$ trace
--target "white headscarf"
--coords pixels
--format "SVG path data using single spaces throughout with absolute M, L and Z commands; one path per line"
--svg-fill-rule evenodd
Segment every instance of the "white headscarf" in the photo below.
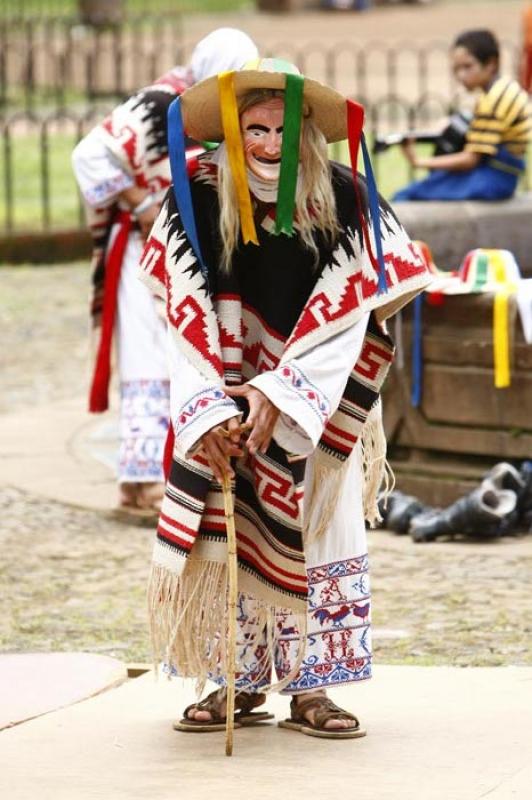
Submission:
M 188 67 L 192 74 L 194 82 L 198 82 L 221 72 L 240 69 L 247 62 L 258 58 L 259 54 L 256 46 L 249 36 L 242 31 L 232 28 L 219 28 L 210 33 L 197 44 L 193 51 Z

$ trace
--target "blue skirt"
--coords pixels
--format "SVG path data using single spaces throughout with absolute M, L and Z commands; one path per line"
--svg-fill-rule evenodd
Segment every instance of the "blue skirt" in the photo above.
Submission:
M 434 170 L 425 179 L 411 183 L 394 195 L 393 201 L 420 200 L 428 201 L 433 200 L 451 201 L 456 200 L 502 200 L 511 197 L 515 192 L 519 178 L 525 168 L 524 160 L 511 154 L 505 148 L 499 148 L 497 155 L 482 160 L 480 164 L 472 170 L 464 171 Z

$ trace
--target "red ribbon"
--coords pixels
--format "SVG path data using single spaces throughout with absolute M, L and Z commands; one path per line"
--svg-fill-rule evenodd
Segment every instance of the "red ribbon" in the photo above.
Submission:
M 89 412 L 98 413 L 108 410 L 109 404 L 108 396 L 111 371 L 111 356 L 112 342 L 117 310 L 118 290 L 121 269 L 129 235 L 132 227 L 131 215 L 126 212 L 120 212 L 114 221 L 119 227 L 106 259 L 105 268 L 101 334 L 89 396 Z
M 175 435 L 172 421 L 170 420 L 164 449 L 163 462 L 163 470 L 165 481 L 167 481 L 169 477 L 173 458 L 173 454 L 175 442 Z
M 349 99 L 346 101 L 347 109 L 347 127 L 349 151 L 355 191 L 361 222 L 365 246 L 368 252 L 373 267 L 378 271 L 379 267 L 378 261 L 373 252 L 360 192 L 358 181 L 358 173 L 357 168 L 360 143 L 362 135 L 365 113 L 364 108 L 361 104 Z

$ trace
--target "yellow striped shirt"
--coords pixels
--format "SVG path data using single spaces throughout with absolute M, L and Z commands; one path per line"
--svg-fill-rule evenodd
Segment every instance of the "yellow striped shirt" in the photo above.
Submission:
M 517 156 L 522 156 L 526 152 L 532 128 L 532 110 L 527 92 L 514 80 L 502 77 L 495 81 L 489 90 L 480 97 L 476 105 L 473 118 L 467 133 L 465 150 L 485 155 L 494 155 L 500 145 L 505 146 L 508 151 Z

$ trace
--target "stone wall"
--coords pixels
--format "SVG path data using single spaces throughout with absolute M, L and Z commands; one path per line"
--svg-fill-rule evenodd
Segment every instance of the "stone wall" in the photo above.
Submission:
M 458 268 L 467 252 L 477 247 L 507 249 L 513 252 L 523 273 L 532 277 L 532 193 L 523 193 L 510 200 L 499 202 L 443 202 L 439 201 L 423 202 L 407 202 L 395 204 L 394 209 L 412 238 L 425 241 L 431 249 L 436 265 L 441 269 L 448 270 Z

